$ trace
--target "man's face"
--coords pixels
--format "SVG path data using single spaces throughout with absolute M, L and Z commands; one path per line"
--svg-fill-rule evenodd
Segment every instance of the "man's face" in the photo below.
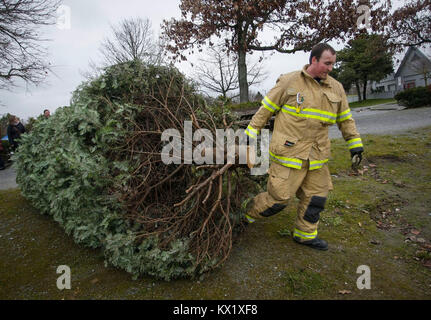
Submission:
M 45 117 L 49 117 L 50 115 L 50 110 L 49 112 L 48 110 L 44 112 Z
M 312 58 L 313 71 L 315 77 L 318 77 L 322 79 L 326 79 L 329 72 L 331 72 L 336 61 L 336 55 L 331 53 L 329 50 L 324 50 L 319 60 L 315 57 Z

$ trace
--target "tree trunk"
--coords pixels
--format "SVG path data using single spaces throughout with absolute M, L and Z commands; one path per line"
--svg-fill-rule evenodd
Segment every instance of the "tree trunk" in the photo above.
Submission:
M 239 46 L 238 53 L 238 77 L 240 92 L 240 102 L 249 102 L 249 91 L 247 77 L 246 53 L 246 49 L 245 36 L 241 29 L 238 32 L 238 42 Z
M 240 102 L 248 102 L 249 100 L 249 91 L 247 77 L 246 55 L 245 51 L 240 50 L 238 53 L 238 75 L 240 91 Z
M 363 98 L 364 102 L 366 100 L 366 96 L 367 82 L 367 77 L 365 77 L 363 81 L 364 85 L 363 86 Z
M 219 59 L 218 61 L 218 65 L 220 77 L 220 81 L 221 91 L 223 99 L 223 101 L 226 101 L 227 99 L 227 91 L 229 90 L 226 90 L 224 75 L 223 70 L 222 59 Z
M 358 99 L 358 101 L 361 101 L 362 100 L 360 87 L 359 83 L 360 82 L 356 80 L 355 83 L 357 91 Z

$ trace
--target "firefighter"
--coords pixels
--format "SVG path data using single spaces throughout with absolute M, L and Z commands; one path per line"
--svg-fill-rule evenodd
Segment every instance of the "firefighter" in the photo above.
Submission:
M 262 129 L 270 118 L 275 114 L 274 128 L 269 149 L 271 164 L 268 171 L 267 191 L 259 194 L 251 201 L 245 218 L 251 223 L 259 218 L 271 216 L 283 210 L 291 198 L 296 196 L 299 200 L 293 238 L 298 243 L 320 250 L 328 250 L 328 243 L 317 236 L 317 228 L 321 213 L 324 209 L 329 191 L 333 188 L 327 162 L 330 156 L 330 141 L 328 135 L 328 127 L 336 123 L 349 148 L 352 159 L 357 159 L 357 165 L 362 160 L 363 145 L 350 111 L 346 95 L 341 84 L 329 75 L 336 61 L 336 52 L 329 44 L 321 43 L 314 46 L 310 54 L 309 63 L 301 70 L 282 75 L 278 79 L 275 86 L 262 100 L 262 105 L 250 122 L 245 132 L 251 139 L 256 139 Z

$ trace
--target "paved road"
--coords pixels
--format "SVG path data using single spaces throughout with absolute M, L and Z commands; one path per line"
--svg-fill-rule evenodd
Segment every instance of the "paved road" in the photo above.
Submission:
M 352 110 L 353 117 L 355 120 L 358 130 L 361 135 L 368 134 L 389 134 L 398 133 L 412 129 L 431 126 L 431 108 L 429 107 L 410 109 L 405 109 L 395 104 L 385 104 L 372 107 L 357 108 Z M 330 138 L 340 138 L 341 134 L 336 125 L 330 127 Z
M 408 130 L 427 126 L 431 126 L 431 107 L 425 108 L 405 109 L 395 104 L 385 104 L 377 106 L 358 108 L 352 110 L 357 127 L 361 135 L 368 134 L 389 134 L 402 132 Z M 15 171 L 11 166 L 5 170 L 0 171 L 0 190 L 12 188 L 17 188 Z M 341 138 L 341 134 L 336 125 L 330 127 L 329 138 Z
M 18 186 L 16 183 L 15 178 L 16 180 L 16 174 L 14 169 L 10 166 L 4 170 L 0 170 L 0 190 L 3 190 L 13 188 L 17 188 Z

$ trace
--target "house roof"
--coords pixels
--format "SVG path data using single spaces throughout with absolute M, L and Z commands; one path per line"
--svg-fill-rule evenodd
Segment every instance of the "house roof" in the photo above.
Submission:
M 415 54 L 425 61 L 427 61 L 430 66 L 431 66 L 431 60 L 425 55 L 417 48 L 413 46 L 410 46 L 408 50 L 404 56 L 402 61 L 395 74 L 394 77 L 398 77 L 408 61 L 411 55 Z

